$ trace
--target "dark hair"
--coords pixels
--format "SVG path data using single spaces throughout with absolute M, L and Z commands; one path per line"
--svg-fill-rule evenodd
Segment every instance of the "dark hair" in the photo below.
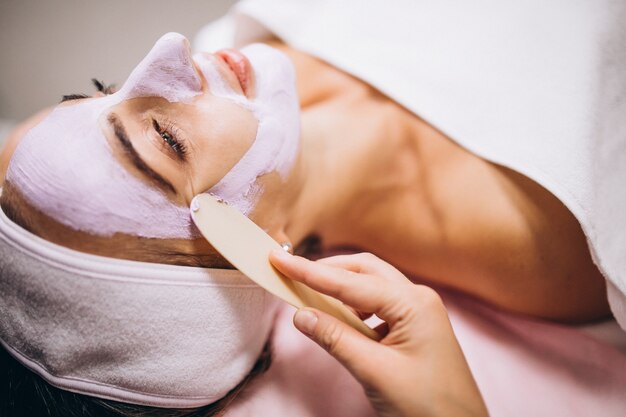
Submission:
M 169 409 L 135 405 L 97 398 L 74 393 L 57 388 L 47 383 L 40 377 L 26 368 L 11 356 L 4 348 L 0 348 L 0 416 L 7 417 L 205 417 L 222 415 L 227 407 L 244 389 L 252 379 L 266 371 L 271 363 L 271 346 L 268 341 L 252 370 L 241 383 L 234 388 L 223 398 L 214 403 L 201 407 L 189 409 Z

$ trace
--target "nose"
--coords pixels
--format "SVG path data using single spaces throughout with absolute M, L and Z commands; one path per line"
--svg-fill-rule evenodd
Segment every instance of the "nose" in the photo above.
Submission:
M 198 52 L 192 56 L 192 64 L 196 73 L 201 80 L 201 83 L 206 87 L 208 83 L 211 78 L 210 74 L 211 70 L 214 66 L 212 62 L 214 58 L 213 58 L 211 53 L 203 51 L 204 52 Z
M 134 97 L 157 96 L 165 98 L 170 101 L 180 101 L 201 93 L 201 79 L 192 59 L 189 41 L 182 35 L 174 32 L 163 35 L 146 56 L 133 71 L 121 90 L 129 98 Z

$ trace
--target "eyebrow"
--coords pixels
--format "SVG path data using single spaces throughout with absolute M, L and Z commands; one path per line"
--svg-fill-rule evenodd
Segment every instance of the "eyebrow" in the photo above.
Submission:
M 116 137 L 124 149 L 125 153 L 136 168 L 143 173 L 161 188 L 174 194 L 177 194 L 175 189 L 172 184 L 151 168 L 142 158 L 134 147 L 129 139 L 125 129 L 123 125 L 115 113 L 111 113 L 108 117 L 108 121 L 112 126 Z
M 89 98 L 89 96 L 85 94 L 70 94 L 68 95 L 63 95 L 61 100 L 60 103 L 66 102 L 69 101 L 80 100 L 84 99 Z

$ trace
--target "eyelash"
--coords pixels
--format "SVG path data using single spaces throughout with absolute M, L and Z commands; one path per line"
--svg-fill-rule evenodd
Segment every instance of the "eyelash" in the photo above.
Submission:
M 112 94 L 115 90 L 115 85 L 113 84 L 107 85 L 102 81 L 92 78 L 91 81 L 95 87 L 97 91 L 102 93 L 106 95 Z M 78 100 L 91 97 L 86 94 L 70 94 L 68 95 L 63 95 L 60 104 L 67 101 Z
M 155 130 L 166 144 L 174 151 L 179 159 L 185 160 L 187 153 L 187 147 L 183 144 L 185 143 L 176 137 L 180 137 L 179 133 L 174 125 L 168 122 L 166 128 L 162 128 L 158 122 L 154 119 L 152 119 L 152 124 Z M 112 94 L 115 89 L 115 84 L 108 85 L 92 77 L 91 81 L 98 91 L 107 95 Z M 69 94 L 62 97 L 61 103 L 68 101 L 88 98 L 89 96 L 85 94 Z
M 187 148 L 182 141 L 177 138 L 176 129 L 174 125 L 170 123 L 164 128 L 154 119 L 152 119 L 152 125 L 155 130 L 163 140 L 177 155 L 181 159 L 185 159 L 187 152 Z

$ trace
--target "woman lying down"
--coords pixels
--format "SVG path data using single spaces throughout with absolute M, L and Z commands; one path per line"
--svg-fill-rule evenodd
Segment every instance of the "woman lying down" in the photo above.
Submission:
M 554 196 L 522 175 L 487 162 L 459 147 L 424 121 L 360 81 L 305 54 L 277 43 L 191 56 L 187 40 L 175 33 L 163 36 L 117 92 L 102 91 L 92 97 L 69 96 L 5 149 L 4 160 L 10 159 L 1 195 L 0 296 L 3 385 L 6 415 L 81 415 L 214 415 L 224 409 L 249 381 L 269 366 L 268 338 L 278 302 L 229 266 L 198 233 L 191 220 L 188 206 L 195 195 L 208 191 L 245 213 L 278 241 L 299 248 L 314 235 L 325 247 L 350 246 L 373 252 L 410 275 L 468 293 L 503 310 L 559 321 L 578 322 L 609 316 L 604 279 L 594 265 L 578 222 Z

